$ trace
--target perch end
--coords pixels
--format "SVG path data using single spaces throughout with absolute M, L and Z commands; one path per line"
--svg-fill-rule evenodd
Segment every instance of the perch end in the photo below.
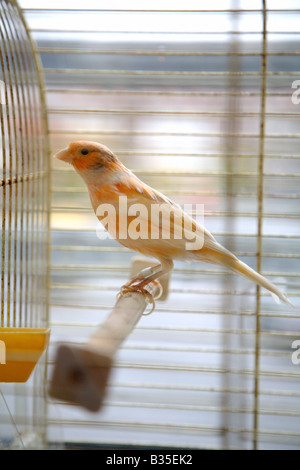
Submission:
M 90 411 L 96 412 L 101 408 L 103 401 L 111 367 L 111 361 L 108 357 L 83 349 L 76 348 L 64 345 L 61 345 L 58 349 L 55 363 L 55 367 L 50 385 L 49 393 L 52 398 L 58 399 L 82 406 Z

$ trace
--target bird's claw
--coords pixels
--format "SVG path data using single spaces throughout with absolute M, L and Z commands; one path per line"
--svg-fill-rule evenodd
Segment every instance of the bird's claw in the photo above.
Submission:
M 122 286 L 120 291 L 117 295 L 118 300 L 124 295 L 131 292 L 135 292 L 140 293 L 145 296 L 148 300 L 148 302 L 152 304 L 152 307 L 150 311 L 151 312 L 143 313 L 143 315 L 148 315 L 152 313 L 155 309 L 156 304 L 155 303 L 155 298 L 159 298 L 162 292 L 162 289 L 159 282 L 157 281 L 150 281 L 154 284 L 159 285 L 160 289 L 159 295 L 155 297 L 142 286 L 138 283 L 139 284 L 134 284 L 132 281 Z

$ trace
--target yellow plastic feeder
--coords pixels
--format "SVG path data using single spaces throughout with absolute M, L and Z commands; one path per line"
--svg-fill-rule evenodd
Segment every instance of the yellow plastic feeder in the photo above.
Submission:
M 50 333 L 50 329 L 24 328 L 0 328 L 0 382 L 8 382 L 13 383 L 26 382 L 29 378 L 42 354 L 48 345 Z

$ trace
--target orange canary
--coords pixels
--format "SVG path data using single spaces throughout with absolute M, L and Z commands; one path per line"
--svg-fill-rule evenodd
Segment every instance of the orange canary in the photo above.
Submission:
M 197 260 L 227 267 L 234 272 L 244 276 L 270 291 L 276 302 L 280 300 L 291 305 L 287 297 L 272 283 L 240 260 L 233 254 L 216 241 L 209 231 L 204 228 L 188 215 L 177 205 L 164 195 L 148 186 L 122 164 L 118 158 L 105 146 L 95 142 L 79 141 L 70 144 L 68 148 L 59 151 L 55 156 L 59 159 L 72 165 L 86 183 L 94 212 L 102 223 L 106 222 L 110 233 L 110 219 L 99 213 L 99 206 L 113 207 L 116 220 L 116 231 L 110 234 L 127 248 L 137 251 L 144 255 L 153 257 L 159 261 L 159 265 L 152 268 L 148 268 L 140 272 L 130 283 L 126 284 L 129 290 L 142 290 L 150 282 L 172 270 L 173 266 L 173 260 Z M 133 209 L 137 205 L 142 206 L 149 211 L 155 206 L 162 204 L 173 213 L 173 219 L 169 221 L 170 237 L 164 236 L 163 221 L 160 217 L 155 225 L 156 236 L 152 236 L 150 224 L 148 219 L 143 235 L 139 237 L 129 237 L 127 230 L 130 222 L 134 221 Z M 187 249 L 187 240 L 191 239 L 187 235 L 177 239 L 174 235 L 177 228 L 182 228 L 183 221 L 188 221 L 191 225 L 190 232 L 194 233 L 196 238 L 202 238 L 201 242 L 193 249 Z M 120 214 L 120 201 L 121 197 L 126 197 L 128 211 L 125 218 Z

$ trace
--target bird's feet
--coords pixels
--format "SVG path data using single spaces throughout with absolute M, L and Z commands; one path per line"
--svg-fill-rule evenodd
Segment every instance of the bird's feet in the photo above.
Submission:
M 150 281 L 150 282 L 158 287 L 159 287 L 159 292 L 155 297 L 145 288 L 148 283 L 145 283 L 145 279 L 137 283 L 137 279 L 133 279 L 133 280 L 127 283 L 123 286 L 122 286 L 120 291 L 117 295 L 117 299 L 119 299 L 124 295 L 131 292 L 141 293 L 143 295 L 147 298 L 149 303 L 152 304 L 152 308 L 151 308 L 150 312 L 142 314 L 144 315 L 148 315 L 152 313 L 154 311 L 155 307 L 155 299 L 157 299 L 161 296 L 162 292 L 162 288 L 159 282 L 159 281 L 154 280 Z

